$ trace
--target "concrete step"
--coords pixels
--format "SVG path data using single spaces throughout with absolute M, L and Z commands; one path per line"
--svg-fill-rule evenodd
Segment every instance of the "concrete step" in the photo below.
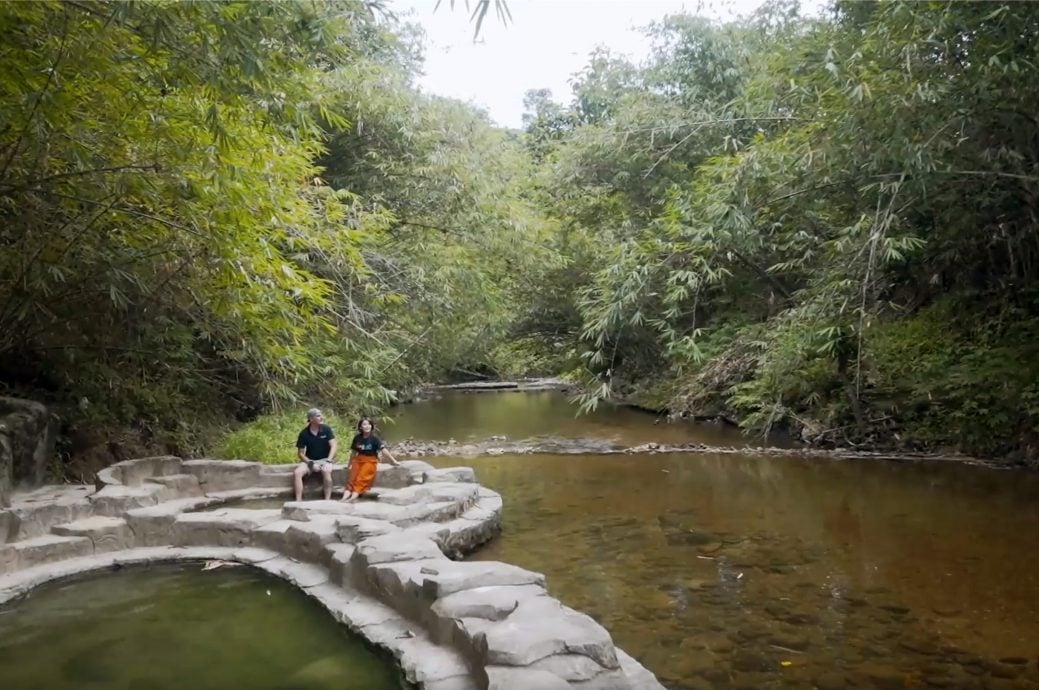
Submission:
M 203 494 L 198 477 L 193 474 L 175 474 L 163 476 L 145 478 L 144 483 L 148 483 L 159 484 L 165 488 L 164 500 L 193 497 L 197 497 Z
M 26 494 L 16 495 L 11 507 L 4 511 L 0 511 L 0 543 L 9 543 L 47 535 L 53 526 L 73 521 L 90 516 L 93 512 L 91 503 L 86 499 L 93 487 L 76 487 L 46 486 Z
M 166 488 L 159 484 L 146 482 L 135 486 L 120 485 L 116 484 L 106 486 L 90 497 L 94 514 L 113 517 L 121 516 L 128 511 L 158 504 L 165 498 Z
M 81 536 L 62 536 L 52 534 L 14 542 L 0 546 L 0 571 L 7 573 L 39 565 L 93 554 L 93 543 L 90 538 Z
M 95 516 L 73 522 L 55 526 L 51 532 L 56 535 L 71 537 L 85 537 L 91 540 L 94 553 L 99 553 L 134 548 L 134 535 L 126 519 L 111 517 Z

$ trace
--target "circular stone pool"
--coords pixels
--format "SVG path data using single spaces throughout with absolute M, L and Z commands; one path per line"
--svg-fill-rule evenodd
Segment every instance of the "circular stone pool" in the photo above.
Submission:
M 201 561 L 98 573 L 41 586 L 25 597 L 0 606 L 0 688 L 23 690 L 168 690 L 188 688 L 195 690 L 398 690 L 401 686 L 396 668 L 337 623 L 320 606 L 290 584 L 245 566 L 225 566 L 203 572 Z

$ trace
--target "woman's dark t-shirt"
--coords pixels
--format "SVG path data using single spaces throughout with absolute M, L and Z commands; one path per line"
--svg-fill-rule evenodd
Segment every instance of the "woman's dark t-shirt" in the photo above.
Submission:
M 361 434 L 356 434 L 351 443 L 351 449 L 359 454 L 377 457 L 379 452 L 384 446 L 383 441 L 373 434 L 366 438 Z

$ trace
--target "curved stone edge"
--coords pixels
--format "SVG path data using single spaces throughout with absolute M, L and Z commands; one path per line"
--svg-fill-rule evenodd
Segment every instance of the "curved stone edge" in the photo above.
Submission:
M 442 660 L 432 668 L 395 654 L 408 680 L 433 689 L 571 687 L 617 690 L 662 689 L 652 674 L 615 647 L 608 632 L 589 617 L 564 606 L 545 592 L 543 575 L 493 561 L 452 562 L 501 532 L 502 497 L 480 485 L 469 467 L 435 468 L 422 461 L 403 461 L 400 467 L 380 466 L 376 481 L 382 501 L 347 504 L 332 501 L 284 502 L 282 511 L 226 507 L 210 513 L 188 512 L 215 503 L 290 493 L 287 484 L 293 465 L 270 466 L 246 461 L 188 460 L 165 456 L 123 461 L 98 478 L 99 490 L 87 497 L 76 487 L 52 487 L 51 501 L 35 496 L 18 509 L 1 513 L 15 516 L 15 543 L 0 544 L 0 572 L 21 568 L 26 578 L 13 591 L 32 586 L 41 571 L 61 577 L 66 564 L 81 558 L 119 561 L 125 553 L 152 546 L 154 553 L 213 554 L 212 549 L 231 548 L 242 554 L 279 554 L 259 561 L 303 589 L 344 605 L 357 592 L 365 593 L 369 618 L 342 619 L 370 642 L 393 651 L 410 639 L 429 658 Z M 530 584 L 537 590 L 532 597 L 514 598 L 515 592 Z M 463 606 L 452 608 L 445 603 L 461 597 Z M 457 674 L 459 654 L 468 673 Z
M 273 551 L 255 548 L 204 547 L 162 547 L 140 548 L 76 558 L 31 568 L 0 577 L 0 606 L 23 596 L 43 584 L 94 571 L 153 563 L 216 560 L 235 562 L 258 569 L 289 582 L 320 604 L 337 621 L 395 660 L 406 681 L 421 690 L 476 690 L 477 686 L 470 676 L 469 667 L 461 656 L 452 650 L 433 644 L 424 630 L 410 623 L 391 608 L 364 594 L 332 583 L 328 569 L 294 561 Z

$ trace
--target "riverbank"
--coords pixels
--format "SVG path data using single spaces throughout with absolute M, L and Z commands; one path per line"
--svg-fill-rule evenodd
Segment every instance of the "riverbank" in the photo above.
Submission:
M 625 447 L 592 439 L 574 439 L 548 438 L 513 441 L 503 437 L 492 437 L 485 441 L 474 443 L 459 443 L 455 441 L 420 441 L 408 439 L 392 445 L 391 450 L 396 456 L 410 458 L 435 457 L 450 457 L 473 458 L 483 456 L 518 455 L 542 453 L 559 454 L 631 455 L 673 453 L 722 455 L 735 454 L 750 456 L 813 458 L 823 460 L 871 460 L 893 462 L 954 462 L 996 469 L 1011 469 L 1012 467 L 998 462 L 963 455 L 932 453 L 896 453 L 838 448 L 834 449 L 800 448 L 765 446 L 721 446 L 698 443 L 674 444 L 652 442 Z
M 820 446 L 794 438 L 787 434 L 772 434 L 780 439 L 779 444 L 751 445 L 675 444 L 653 441 L 631 446 L 620 446 L 587 439 L 577 443 L 568 439 L 509 439 L 502 437 L 492 437 L 476 443 L 428 442 L 411 439 L 398 443 L 393 449 L 407 457 L 445 456 L 474 457 L 485 455 L 544 453 L 624 453 L 628 454 L 663 453 L 743 454 L 774 457 L 798 457 L 835 460 L 871 460 L 891 462 L 955 462 L 994 469 L 1019 469 L 1038 470 L 1039 466 L 1019 459 L 979 457 L 948 450 L 908 450 L 889 445 L 862 447 Z M 421 399 L 435 397 L 437 393 L 452 391 L 467 393 L 558 391 L 577 395 L 580 391 L 578 384 L 557 378 L 538 378 L 512 381 L 486 381 L 424 386 Z M 642 412 L 669 423 L 715 424 L 734 429 L 740 428 L 739 421 L 723 414 L 675 414 L 666 405 L 660 393 L 641 395 L 634 391 L 616 400 L 614 404 Z

